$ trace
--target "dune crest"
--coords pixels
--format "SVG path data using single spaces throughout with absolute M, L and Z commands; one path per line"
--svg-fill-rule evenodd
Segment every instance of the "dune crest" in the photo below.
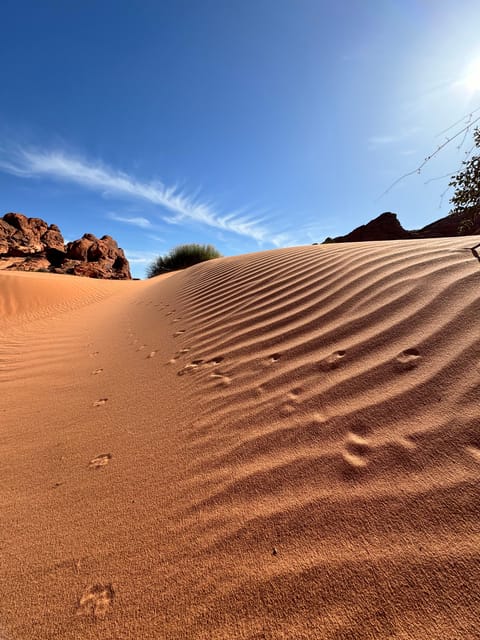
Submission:
M 146 282 L 103 282 L 42 274 L 0 274 L 0 378 L 2 398 L 0 513 L 1 517 L 0 626 L 10 638 L 107 639 L 136 638 L 253 639 L 473 638 L 477 632 L 480 600 L 478 585 L 480 443 L 479 428 L 480 372 L 480 267 L 471 250 L 479 238 L 464 237 L 298 247 L 216 260 Z

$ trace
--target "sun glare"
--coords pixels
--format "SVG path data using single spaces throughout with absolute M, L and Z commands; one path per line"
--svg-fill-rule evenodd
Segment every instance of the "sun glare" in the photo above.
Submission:
M 472 93 L 480 90 L 480 57 L 473 61 L 468 67 L 465 75 L 462 81 L 463 86 L 467 88 Z

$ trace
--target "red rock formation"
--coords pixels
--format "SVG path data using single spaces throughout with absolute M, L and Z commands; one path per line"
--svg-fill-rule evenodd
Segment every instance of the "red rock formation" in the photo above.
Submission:
M 327 241 L 334 242 L 353 242 L 379 240 L 387 240 L 406 239 L 411 237 L 410 232 L 403 229 L 395 213 L 386 212 L 366 224 L 355 229 L 345 236 L 337 237 L 333 239 L 327 239 Z
M 323 243 L 338 242 L 350 242 L 422 238 L 451 237 L 466 235 L 480 235 L 480 216 L 474 217 L 470 210 L 464 213 L 458 213 L 446 216 L 418 230 L 405 230 L 399 221 L 396 214 L 389 212 L 384 213 L 364 225 L 358 227 L 346 235 L 333 238 L 327 238 Z
M 100 239 L 91 234 L 85 234 L 81 239 L 65 244 L 62 234 L 56 224 L 49 225 L 40 218 L 30 218 L 18 213 L 6 213 L 0 221 L 0 269 L 11 269 L 27 271 L 48 271 L 56 273 L 66 273 L 88 277 L 110 279 L 131 279 L 128 261 L 114 239 L 109 236 L 104 236 Z
M 64 265 L 72 274 L 96 278 L 104 278 L 104 272 L 113 272 L 118 279 L 119 274 L 129 274 L 122 277 L 131 279 L 128 262 L 123 252 L 112 237 L 106 235 L 99 239 L 92 234 L 85 234 L 81 239 L 68 243 L 66 247 L 66 258 Z

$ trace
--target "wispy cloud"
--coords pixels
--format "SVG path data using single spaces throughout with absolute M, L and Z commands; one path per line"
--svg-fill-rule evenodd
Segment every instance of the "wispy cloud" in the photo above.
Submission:
M 165 242 L 165 238 L 154 234 L 148 234 L 148 237 L 156 242 L 163 243 Z
M 112 220 L 123 223 L 139 227 L 143 229 L 152 229 L 152 224 L 147 218 L 143 217 L 128 217 L 120 216 L 116 214 L 111 212 L 107 217 Z
M 70 155 L 63 151 L 53 150 L 40 150 L 29 148 L 18 148 L 14 150 L 0 150 L 0 170 L 25 178 L 42 177 L 71 182 L 92 190 L 101 191 L 104 195 L 140 199 L 159 206 L 170 213 L 162 218 L 169 223 L 194 222 L 251 238 L 260 243 L 266 242 L 279 246 L 284 240 L 283 235 L 274 235 L 257 217 L 253 217 L 241 209 L 225 214 L 219 213 L 211 202 L 200 201 L 197 193 L 193 196 L 174 186 L 167 186 L 160 182 L 143 182 L 126 173 L 112 168 L 100 162 L 91 162 L 78 156 Z M 145 218 L 126 218 L 122 221 L 146 227 Z
M 373 136 L 369 138 L 368 142 L 371 147 L 375 147 L 392 144 L 397 142 L 403 139 L 399 136 L 389 135 L 385 135 L 383 136 Z
M 368 146 L 370 150 L 375 150 L 386 146 L 391 145 L 397 144 L 403 142 L 419 132 L 419 127 L 411 127 L 411 128 L 402 130 L 394 134 L 381 135 L 375 136 L 371 136 L 368 140 Z

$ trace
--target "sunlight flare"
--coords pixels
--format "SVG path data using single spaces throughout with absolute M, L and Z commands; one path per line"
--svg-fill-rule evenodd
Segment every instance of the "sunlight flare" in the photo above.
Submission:
M 471 62 L 467 69 L 466 73 L 461 82 L 461 83 L 469 92 L 474 93 L 480 90 L 480 56 Z

